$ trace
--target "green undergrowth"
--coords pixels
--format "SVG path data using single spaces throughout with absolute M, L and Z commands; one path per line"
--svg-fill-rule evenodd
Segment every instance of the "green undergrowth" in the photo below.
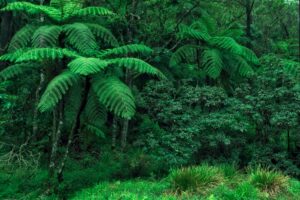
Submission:
M 204 164 L 202 165 L 172 170 L 168 176 L 160 180 L 146 180 L 138 179 L 125 181 L 103 182 L 95 186 L 76 193 L 72 200 L 150 200 L 154 199 L 161 200 L 249 200 L 299 200 L 300 194 L 300 182 L 284 175 L 280 172 L 261 167 L 254 168 L 243 171 L 239 171 L 233 166 L 229 165 L 211 166 Z

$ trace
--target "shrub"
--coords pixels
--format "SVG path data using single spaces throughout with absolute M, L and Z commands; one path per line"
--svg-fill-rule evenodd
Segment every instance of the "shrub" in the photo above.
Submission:
M 257 187 L 264 192 L 266 192 L 270 195 L 275 195 L 279 193 L 279 192 L 283 192 L 287 190 L 289 178 L 278 171 L 266 169 L 259 166 L 255 170 L 251 170 L 250 179 L 250 183 Z
M 192 192 L 206 193 L 206 192 L 223 182 L 224 178 L 222 174 L 218 168 L 209 166 L 207 164 L 195 167 L 188 167 L 180 169 L 173 170 L 169 176 L 170 180 L 172 186 L 175 191 L 180 193 L 185 191 Z

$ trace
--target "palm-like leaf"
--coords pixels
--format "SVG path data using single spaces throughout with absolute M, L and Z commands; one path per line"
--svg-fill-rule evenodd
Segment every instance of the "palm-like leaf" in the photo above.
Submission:
M 129 44 L 131 45 L 127 45 L 106 50 L 101 52 L 99 56 L 100 57 L 117 56 L 122 56 L 130 54 L 134 54 L 138 53 L 144 55 L 148 55 L 152 53 L 153 51 L 152 49 L 144 45 L 140 44 Z
M 15 33 L 15 34 L 12 38 L 9 45 L 8 50 L 9 52 L 19 50 L 19 49 L 27 47 L 31 40 L 31 36 L 32 36 L 35 30 L 35 26 L 31 25 L 27 25 L 25 26 Z
M 197 56 L 197 50 L 201 48 L 200 47 L 196 45 L 185 45 L 181 47 L 176 51 L 176 52 L 172 54 L 170 61 L 170 66 L 172 67 L 177 65 L 184 61 L 194 61 Z
M 95 52 L 97 49 L 98 51 L 98 46 L 95 38 L 93 34 L 89 28 L 85 25 L 81 23 L 76 23 L 72 24 L 69 24 L 64 26 L 64 30 L 66 34 L 66 41 L 74 47 L 80 52 L 88 55 Z
M 3 11 L 18 11 L 25 12 L 29 14 L 35 14 L 33 15 L 39 14 L 43 14 L 50 18 L 51 19 L 56 21 L 60 21 L 61 17 L 61 12 L 53 7 L 47 6 L 42 5 L 44 6 L 37 5 L 27 2 L 12 2 L 14 3 L 10 3 L 5 7 L 0 10 Z
M 106 28 L 102 26 L 97 24 L 85 23 L 85 24 L 97 38 L 99 38 L 113 47 L 115 47 L 119 46 L 117 39 L 116 39 L 110 31 Z
M 82 75 L 84 75 L 84 76 L 97 73 L 104 69 L 104 68 L 108 66 L 108 62 L 105 62 L 107 61 L 96 58 L 87 58 L 82 57 L 78 58 L 69 63 L 68 66 L 72 72 Z
M 69 89 L 69 88 L 75 84 L 80 80 L 80 76 L 72 72 L 68 71 L 64 71 L 64 72 L 55 77 L 48 85 L 43 95 L 42 96 L 40 101 L 38 107 L 41 112 L 44 112 L 53 109 L 56 105 L 63 97 Z
M 211 78 L 215 79 L 219 77 L 223 67 L 223 64 L 220 52 L 216 49 L 208 49 L 203 51 L 203 56 L 202 54 L 203 61 L 203 65 L 206 72 Z
M 52 60 L 61 59 L 65 57 L 69 57 L 76 58 L 77 56 L 77 54 L 67 49 L 53 48 L 36 48 L 27 51 L 21 56 L 17 59 L 17 62 L 37 61 L 40 61 L 48 59 L 48 60 Z
M 4 80 L 10 79 L 23 73 L 35 67 L 36 66 L 31 63 L 20 63 L 22 64 L 17 64 L 9 66 L 4 69 L 0 72 L 0 78 Z
M 76 11 L 72 13 L 72 17 L 77 16 L 79 17 L 84 16 L 109 16 L 114 15 L 114 13 L 108 9 L 101 7 L 85 7 L 87 8 L 83 8 Z
M 128 119 L 132 118 L 135 112 L 135 106 L 133 94 L 126 84 L 125 84 L 117 78 L 115 77 L 109 77 L 105 78 L 101 77 L 98 77 L 93 80 L 92 86 L 97 96 L 99 101 L 115 114 L 121 117 Z
M 155 75 L 161 78 L 166 78 L 160 71 L 146 62 L 140 59 L 134 58 L 130 58 L 126 57 L 128 58 L 118 58 L 109 60 L 109 63 L 115 65 L 120 66 L 118 67 L 123 67 L 131 69 L 141 73 L 147 73 L 145 74 Z
M 32 42 L 33 46 L 37 48 L 46 47 L 53 47 L 57 46 L 58 41 L 60 33 L 61 33 L 62 29 L 60 26 L 50 25 L 45 25 L 47 26 L 42 26 L 37 29 L 34 33 L 33 37 L 32 38 Z

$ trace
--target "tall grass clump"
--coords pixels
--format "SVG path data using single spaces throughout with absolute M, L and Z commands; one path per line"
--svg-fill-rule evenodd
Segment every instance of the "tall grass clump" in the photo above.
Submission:
M 218 168 L 210 166 L 203 164 L 205 165 L 189 167 L 173 170 L 171 172 L 169 178 L 172 188 L 176 193 L 189 192 L 195 192 L 204 194 L 211 190 L 213 188 L 219 185 L 224 181 L 224 177 L 220 170 Z
M 256 168 L 251 170 L 250 171 L 250 183 L 264 192 L 266 192 L 270 195 L 272 196 L 286 191 L 288 187 L 289 183 L 289 177 L 284 175 L 280 172 L 273 170 L 271 170 L 260 166 Z

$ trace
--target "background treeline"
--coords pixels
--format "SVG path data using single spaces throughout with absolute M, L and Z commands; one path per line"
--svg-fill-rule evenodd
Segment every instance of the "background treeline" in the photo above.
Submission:
M 71 196 L 75 191 L 106 180 L 144 177 L 159 178 L 165 176 L 171 168 L 208 163 L 212 164 L 233 163 L 240 168 L 261 165 L 280 170 L 293 177 L 300 178 L 300 78 L 299 51 L 299 2 L 282 0 L 124 0 L 120 1 L 84 0 L 48 0 L 17 1 L 1 0 L 0 52 L 0 198 L 20 198 L 27 194 L 29 199 L 41 195 L 59 194 L 62 198 Z

